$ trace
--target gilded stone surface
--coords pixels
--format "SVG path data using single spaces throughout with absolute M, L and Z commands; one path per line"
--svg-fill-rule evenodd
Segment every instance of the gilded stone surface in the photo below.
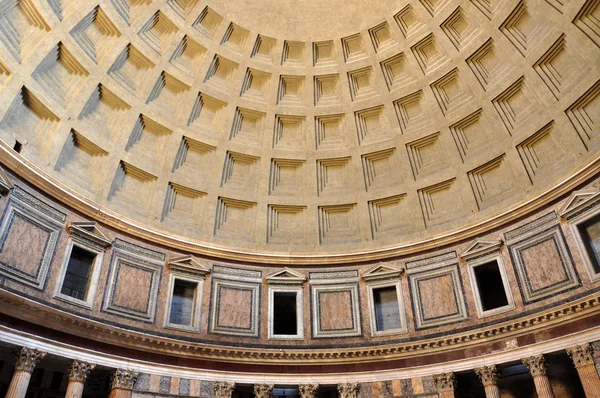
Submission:
M 588 365 L 594 363 L 593 358 L 593 353 L 590 344 L 586 343 L 581 345 L 565 349 L 571 358 L 575 366 L 578 367 Z
M 453 372 L 449 372 L 432 376 L 436 387 L 439 392 L 446 391 L 452 391 L 456 388 L 456 384 L 455 375 Z
M 475 371 L 484 386 L 493 385 L 497 385 L 498 375 L 498 371 L 496 365 L 492 365 L 490 366 L 485 366 L 480 368 L 476 368 Z
M 274 386 L 273 384 L 255 384 L 254 387 L 254 394 L 256 398 L 270 398 L 272 397 L 272 393 Z
M 299 386 L 300 398 L 315 398 L 317 392 L 319 388 L 319 384 L 302 384 L 300 385 Z
M 214 389 L 215 398 L 230 398 L 232 393 L 235 386 L 235 383 L 231 382 L 215 382 L 213 387 Z
M 528 368 L 532 376 L 546 375 L 547 365 L 545 359 L 543 355 L 538 355 L 522 359 L 522 361 Z
M 15 370 L 19 370 L 31 373 L 39 361 L 46 357 L 47 353 L 36 349 L 32 349 L 27 347 L 22 347 L 17 356 L 15 362 Z
M 359 383 L 343 383 L 337 385 L 339 394 L 340 394 L 340 398 L 356 398 L 357 396 Z

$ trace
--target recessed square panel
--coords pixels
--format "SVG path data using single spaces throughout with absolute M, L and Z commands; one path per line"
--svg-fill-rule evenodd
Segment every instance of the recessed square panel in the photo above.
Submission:
M 259 313 L 260 283 L 255 283 L 239 281 L 217 279 L 213 279 L 212 295 L 211 302 L 211 313 L 209 329 L 211 333 L 254 337 L 258 337 L 259 333 Z
M 358 300 L 358 288 L 356 283 L 341 285 L 315 285 L 311 286 L 313 321 L 313 338 L 361 336 L 361 325 Z

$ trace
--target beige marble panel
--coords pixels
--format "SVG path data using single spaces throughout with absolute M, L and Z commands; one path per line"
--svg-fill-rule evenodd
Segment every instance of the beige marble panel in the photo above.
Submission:
M 340 292 L 323 292 L 319 293 L 319 300 L 321 319 L 321 330 L 349 329 L 353 328 L 351 295 L 351 291 L 342 291 Z
M 47 240 L 51 234 L 35 226 L 28 222 L 19 215 L 15 214 L 0 256 L 0 262 L 19 271 L 35 277 L 40 263 L 42 259 Z
M 231 327 L 247 329 L 251 328 L 252 322 L 252 291 L 238 289 L 222 286 L 219 291 L 219 307 L 218 325 L 224 327 Z

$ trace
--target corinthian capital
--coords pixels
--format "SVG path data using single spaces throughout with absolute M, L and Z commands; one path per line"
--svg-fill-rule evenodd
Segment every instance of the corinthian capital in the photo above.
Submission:
M 358 387 L 358 383 L 343 383 L 337 385 L 338 391 L 340 395 L 340 398 L 355 398 L 357 397 Z
M 89 374 L 96 366 L 95 364 L 91 364 L 83 361 L 73 360 L 68 368 L 69 376 L 69 381 L 74 381 L 85 382 L 85 381 Z
M 40 351 L 36 349 L 32 349 L 27 347 L 22 347 L 17 356 L 15 362 L 15 370 L 25 371 L 31 373 L 39 361 L 45 357 L 47 353 Z
M 113 375 L 111 385 L 111 389 L 132 389 L 136 381 L 138 376 L 138 372 L 133 370 L 117 369 Z
M 230 398 L 232 394 L 233 390 L 235 386 L 235 383 L 231 382 L 215 382 L 214 385 L 213 389 L 214 387 L 215 398 Z
M 302 385 L 299 385 L 300 398 L 315 398 L 319 387 L 319 384 L 306 384 Z
M 490 366 L 484 366 L 480 368 L 475 369 L 476 374 L 478 375 L 481 381 L 484 386 L 491 385 L 496 385 L 498 377 L 498 371 L 496 365 L 492 365 Z
M 593 357 L 593 353 L 590 344 L 586 343 L 585 344 L 579 345 L 571 348 L 567 348 L 566 350 L 568 354 L 571 358 L 575 366 L 578 367 L 594 363 Z
M 438 391 L 438 392 L 447 391 L 454 391 L 456 386 L 455 375 L 452 371 L 448 373 L 446 373 L 435 375 L 433 377 L 434 382 Z
M 538 376 L 546 374 L 546 364 L 545 359 L 543 355 L 539 355 L 533 356 L 527 358 L 523 358 L 521 361 L 527 366 L 532 376 Z
M 254 384 L 254 392 L 255 398 L 270 398 L 272 397 L 272 393 L 274 386 L 273 384 L 259 384 L 261 385 L 256 384 L 255 386 Z

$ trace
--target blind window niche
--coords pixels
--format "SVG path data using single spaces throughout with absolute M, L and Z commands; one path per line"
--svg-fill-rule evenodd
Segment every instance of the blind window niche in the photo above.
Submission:
M 502 276 L 498 262 L 494 260 L 474 267 L 473 269 L 475 278 L 477 285 L 481 307 L 484 312 L 504 307 L 509 304 L 504 285 Z
M 96 256 L 96 254 L 77 246 L 73 246 L 71 252 L 64 278 L 61 290 L 61 294 L 72 297 L 79 300 L 86 301 L 90 283 L 90 276 Z
M 283 336 L 296 336 L 298 333 L 297 308 L 297 292 L 273 292 L 273 334 Z
M 594 274 L 600 273 L 600 213 L 592 218 L 578 225 L 578 227 L 584 246 L 590 261 L 590 264 Z
M 376 330 L 379 332 L 397 329 L 402 327 L 400 316 L 400 311 L 399 307 L 397 290 L 395 286 L 386 286 L 388 287 L 373 288 L 373 302 Z
M 169 319 L 169 323 L 173 325 L 188 326 L 192 327 L 194 320 L 194 306 L 198 284 L 197 282 L 187 281 L 188 280 L 174 279 Z

